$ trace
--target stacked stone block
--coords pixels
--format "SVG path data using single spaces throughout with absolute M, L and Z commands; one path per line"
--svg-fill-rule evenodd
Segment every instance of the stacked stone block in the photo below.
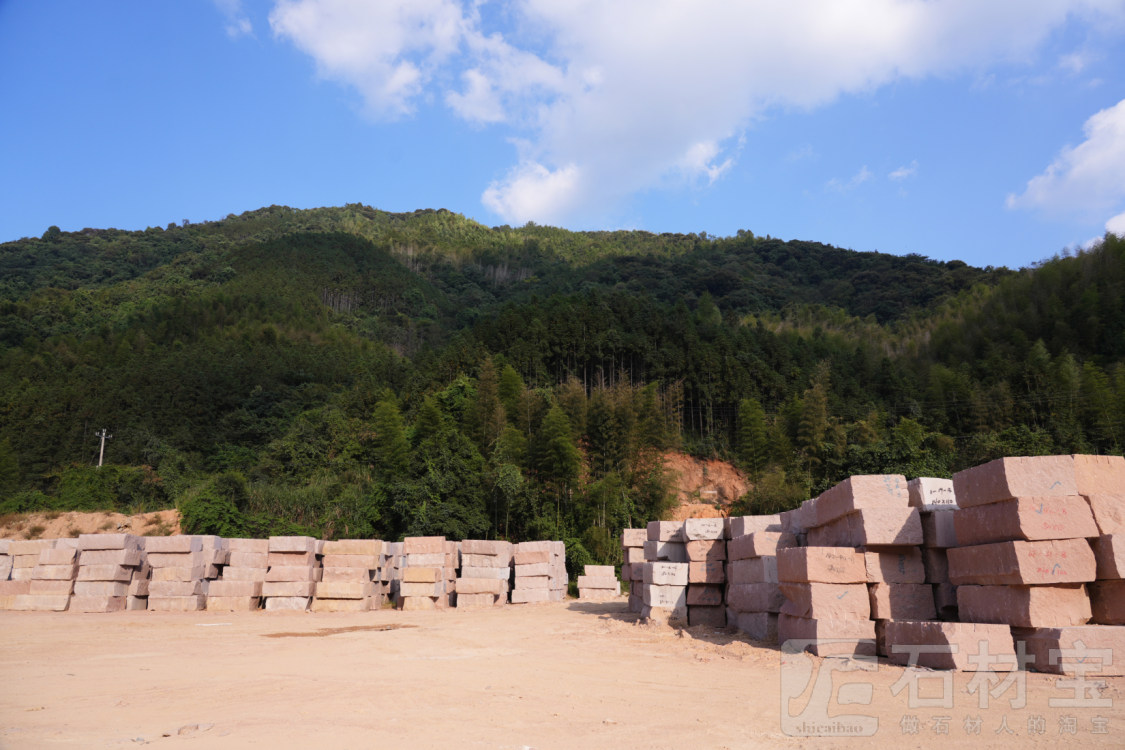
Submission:
M 403 543 L 403 561 L 402 576 L 399 588 L 398 606 L 403 610 L 442 609 L 450 607 L 453 595 L 453 582 L 456 578 L 456 552 L 451 557 L 448 544 L 444 537 L 407 537 Z
M 317 583 L 321 580 L 322 572 L 320 557 L 323 542 L 307 536 L 271 536 L 268 541 L 267 563 L 268 568 L 262 588 L 265 609 L 272 611 L 303 611 L 308 609 Z
M 266 539 L 231 538 L 227 542 L 228 556 L 226 565 L 222 567 L 218 580 L 210 581 L 206 605 L 207 611 L 252 611 L 260 608 L 263 588 L 269 568 L 269 553 L 270 541 Z
M 16 595 L 29 593 L 29 582 L 23 581 L 12 581 L 11 576 L 13 568 L 13 561 L 10 552 L 11 540 L 0 540 L 0 610 L 7 610 L 12 608 Z
M 13 609 L 28 611 L 66 611 L 69 607 L 77 570 L 78 545 L 77 540 L 68 538 L 56 540 L 41 540 L 40 550 L 34 566 L 29 569 L 28 578 L 28 593 L 15 596 Z M 17 547 L 22 552 L 26 547 Z
M 199 611 L 205 609 L 209 582 L 219 577 L 219 566 L 226 563 L 229 553 L 225 546 L 226 541 L 218 536 L 190 536 L 147 537 L 144 545 L 146 558 L 152 570 L 148 586 L 148 595 L 147 609 L 151 611 Z
M 643 599 L 643 576 L 645 557 L 645 544 L 647 540 L 647 528 L 643 529 L 623 529 L 622 536 L 623 560 L 621 577 L 627 584 L 629 588 L 628 610 L 639 614 L 644 606 Z
M 53 549 L 58 540 L 52 539 L 38 539 L 34 540 L 10 540 L 8 555 L 11 557 L 12 567 L 9 580 L 30 582 L 32 569 L 38 565 L 40 553 L 47 549 Z
M 513 546 L 510 542 L 498 540 L 463 540 L 461 544 L 461 562 L 460 573 L 455 583 L 456 608 L 469 608 L 488 607 L 506 604 L 509 596 L 513 553 Z
M 78 539 L 79 552 L 77 577 L 69 611 L 84 612 L 113 612 L 127 609 L 130 588 L 134 577 L 146 576 L 148 572 L 144 551 L 145 538 L 127 534 L 81 534 Z
M 380 577 L 386 588 L 387 595 L 391 601 L 398 602 L 400 595 L 399 589 L 402 577 L 403 557 L 403 542 L 385 542 L 386 557 Z
M 316 582 L 312 610 L 329 612 L 348 611 L 366 611 L 380 608 L 384 600 L 384 586 L 379 578 L 381 565 L 385 558 L 382 540 L 338 540 L 323 542 L 322 572 L 320 581 Z
M 658 561 L 644 563 L 643 574 L 643 605 L 640 616 L 664 623 L 682 625 L 688 625 L 688 614 L 687 595 L 689 567 L 688 563 Z
M 778 618 L 778 641 L 783 644 L 790 640 L 808 640 L 807 649 L 820 656 L 875 655 L 875 629 L 870 617 L 870 601 L 867 586 L 867 572 L 864 554 L 851 547 L 791 547 L 777 551 L 777 574 L 784 600 Z
M 688 622 L 690 626 L 703 625 L 714 627 L 726 627 L 726 609 L 724 605 L 725 564 L 727 558 L 725 537 L 727 522 L 722 518 L 693 519 L 683 521 L 684 548 L 688 558 L 688 588 L 687 592 Z
M 727 543 L 727 567 L 726 604 L 728 625 L 733 626 L 757 641 L 776 642 L 778 614 L 784 602 L 778 581 L 777 556 L 779 550 L 796 546 L 796 536 L 786 532 L 763 530 L 769 528 L 777 528 L 777 524 L 761 523 L 762 530 L 754 530 L 747 534 L 736 536 Z
M 514 558 L 514 584 L 511 594 L 512 604 L 537 603 L 561 600 L 557 595 L 553 594 L 557 585 L 558 576 L 557 559 L 554 548 L 555 542 L 542 541 L 520 543 L 515 545 Z M 564 586 L 566 578 L 564 561 L 562 575 Z
M 1092 608 L 1092 623 L 1120 626 L 1125 625 L 1125 458 L 1118 456 L 1095 456 L 1075 455 L 1076 490 L 1089 503 L 1098 531 L 1098 536 L 1092 541 L 1096 562 L 1096 581 L 1089 586 Z
M 578 577 L 577 584 L 580 600 L 593 601 L 611 601 L 621 596 L 621 587 L 616 575 L 614 566 L 586 565 L 584 569 L 584 575 Z
M 928 477 L 909 480 L 908 485 L 911 506 L 919 510 L 923 534 L 923 543 L 921 551 L 926 581 L 932 588 L 937 615 L 941 620 L 953 622 L 958 621 L 957 612 L 956 587 L 949 581 L 947 550 L 958 546 L 953 514 L 959 509 L 952 481 Z
M 5 582 L 10 580 L 13 565 L 11 556 L 9 552 L 10 544 L 10 540 L 4 539 L 0 539 L 0 582 Z
M 1049 456 L 1029 458 L 1004 458 L 955 474 L 954 483 L 959 509 L 953 516 L 959 547 L 948 550 L 949 578 L 957 587 L 958 613 L 963 622 L 996 623 L 1028 628 L 1084 625 L 1091 617 L 1091 604 L 1084 583 L 1095 581 L 1096 561 L 1087 539 L 1098 534 L 1089 506 L 1077 492 L 1073 456 Z

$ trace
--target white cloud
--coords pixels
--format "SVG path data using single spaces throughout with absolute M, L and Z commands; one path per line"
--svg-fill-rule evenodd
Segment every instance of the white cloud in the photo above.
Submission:
M 241 36 L 253 36 L 253 25 L 243 8 L 241 0 L 212 0 L 223 15 L 225 22 L 225 31 L 230 38 L 235 39 Z
M 826 184 L 826 188 L 829 190 L 842 193 L 851 191 L 872 178 L 873 174 L 865 164 L 860 170 L 847 181 L 843 181 L 837 178 L 830 179 Z
M 913 160 L 910 164 L 901 166 L 888 174 L 888 179 L 895 181 L 903 181 L 917 174 L 918 164 L 917 160 Z
M 1119 237 L 1125 237 L 1125 212 L 1124 212 L 1113 217 L 1107 221 L 1105 227 L 1106 231 L 1114 234 Z
M 961 72 L 979 76 L 993 63 L 1029 61 L 1045 38 L 1075 16 L 1085 21 L 1125 18 L 1124 0 L 1026 0 L 1014 4 L 973 0 L 792 0 L 788 2 L 711 0 L 514 0 L 498 15 L 513 23 L 506 35 L 484 27 L 477 0 L 279 0 L 270 17 L 272 30 L 314 57 L 322 74 L 357 87 L 374 114 L 390 118 L 410 114 L 420 96 L 437 94 L 456 115 L 476 124 L 501 123 L 518 130 L 528 143 L 508 176 L 490 185 L 481 199 L 508 222 L 555 220 L 579 223 L 635 192 L 663 184 L 721 179 L 738 157 L 738 140 L 756 120 L 779 110 L 816 108 L 846 94 L 870 91 L 895 80 Z
M 1065 147 L 1043 173 L 1031 179 L 1021 195 L 1008 195 L 1007 204 L 1009 208 L 1039 209 L 1049 213 L 1073 215 L 1083 217 L 1104 216 L 1109 213 L 1120 211 L 1125 201 L 1125 99 L 1114 106 L 1100 111 L 1088 119 L 1084 126 L 1085 140 L 1078 145 Z

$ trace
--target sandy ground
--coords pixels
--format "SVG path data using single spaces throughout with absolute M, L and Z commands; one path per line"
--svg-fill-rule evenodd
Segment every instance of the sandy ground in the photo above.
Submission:
M 697 628 L 682 631 L 637 624 L 621 602 L 595 604 L 572 601 L 559 604 L 436 612 L 178 614 L 134 612 L 100 615 L 0 612 L 0 748 L 176 746 L 198 748 L 642 748 L 871 747 L 1054 747 L 1064 743 L 1092 747 L 1123 747 L 1125 680 L 1113 677 L 1101 693 L 1111 706 L 1051 708 L 1049 701 L 1073 696 L 1053 676 L 1025 673 L 1027 706 L 1010 708 L 1015 686 L 982 711 L 966 689 L 972 676 L 966 673 L 926 673 L 934 684 L 951 674 L 953 708 L 909 707 L 908 689 L 891 695 L 904 669 L 880 664 L 876 672 L 838 672 L 843 660 L 799 656 L 783 669 L 779 650 L 753 644 L 724 631 Z M 874 738 L 793 738 L 782 733 L 782 676 L 792 686 L 796 668 L 870 686 L 868 705 L 830 705 L 830 715 L 849 713 L 878 719 Z M 787 704 L 794 717 L 809 703 L 807 694 Z M 965 731 L 977 716 L 980 734 Z
M 149 513 L 133 515 L 110 512 L 41 512 L 14 514 L 0 516 L 0 539 L 62 538 L 76 537 L 84 533 L 129 533 L 137 535 L 167 535 L 180 533 L 178 510 L 164 510 Z

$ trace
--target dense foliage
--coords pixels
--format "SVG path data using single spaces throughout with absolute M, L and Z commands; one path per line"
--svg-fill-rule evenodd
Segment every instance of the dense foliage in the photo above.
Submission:
M 127 231 L 59 232 L 0 245 L 0 510 L 180 507 L 187 528 L 230 535 L 303 532 L 326 536 L 564 538 L 577 559 L 613 561 L 619 529 L 660 516 L 671 502 L 662 454 L 671 447 L 736 461 L 756 483 L 739 508 L 761 512 L 787 507 L 852 473 L 889 472 L 940 476 L 1000 455 L 1064 452 L 1121 452 L 1125 434 L 1125 242 L 1110 235 L 1095 249 L 1017 272 L 757 237 L 747 231 L 730 238 L 626 232 L 575 233 L 538 226 L 488 228 L 445 210 L 392 214 L 354 205 L 304 212 L 276 206 L 216 222 Z M 102 427 L 113 433 L 104 469 L 94 469 Z

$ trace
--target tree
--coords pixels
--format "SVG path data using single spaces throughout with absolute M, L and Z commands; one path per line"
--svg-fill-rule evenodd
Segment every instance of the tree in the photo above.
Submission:
M 410 459 L 410 446 L 406 439 L 402 417 L 397 404 L 392 398 L 385 398 L 377 403 L 375 407 L 372 424 L 374 432 L 374 455 L 377 468 L 385 479 L 395 479 L 407 475 Z
M 739 459 L 752 477 L 757 478 L 768 464 L 770 447 L 768 441 L 764 410 L 757 399 L 749 398 L 740 400 L 738 418 L 739 431 L 738 450 Z
M 488 453 L 505 426 L 505 408 L 500 399 L 496 370 L 490 358 L 486 358 L 481 364 L 479 377 L 476 386 L 476 393 L 469 411 L 469 427 L 478 447 L 482 453 Z

